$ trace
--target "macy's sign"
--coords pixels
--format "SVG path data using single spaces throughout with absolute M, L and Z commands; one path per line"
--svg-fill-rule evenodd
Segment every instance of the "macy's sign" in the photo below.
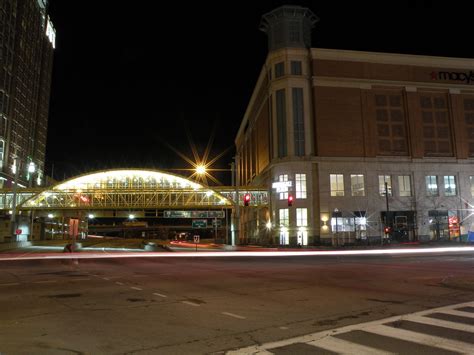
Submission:
M 474 71 L 470 70 L 472 71 L 466 72 L 456 72 L 438 71 L 440 72 L 435 71 L 431 72 L 431 80 L 441 80 L 460 81 L 464 82 L 468 84 L 474 83 Z

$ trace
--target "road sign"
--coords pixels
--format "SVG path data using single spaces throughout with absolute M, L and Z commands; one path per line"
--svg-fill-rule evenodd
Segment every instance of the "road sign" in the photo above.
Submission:
M 207 220 L 205 219 L 196 219 L 192 221 L 192 228 L 207 228 Z
M 166 210 L 164 211 L 163 212 L 163 217 L 166 218 L 225 218 L 225 212 L 223 211 L 200 211 L 196 210 L 194 211 L 172 210 Z
M 200 241 L 200 236 L 198 235 L 194 235 L 194 243 L 199 243 Z
M 217 224 L 217 227 L 221 227 L 222 225 L 222 220 L 218 219 L 214 219 L 213 221 L 212 219 L 212 225 L 215 227 Z
M 22 229 L 16 229 L 15 234 L 18 235 L 22 234 Z

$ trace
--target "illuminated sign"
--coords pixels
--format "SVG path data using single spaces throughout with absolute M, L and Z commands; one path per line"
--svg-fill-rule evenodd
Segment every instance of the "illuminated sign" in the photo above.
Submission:
M 292 187 L 292 181 L 280 181 L 276 182 L 273 182 L 272 184 L 272 188 L 276 189 L 276 192 L 287 192 L 290 187 Z
M 170 210 L 166 210 L 164 211 L 163 212 L 163 217 L 166 218 L 225 218 L 225 214 L 224 211 L 188 211 Z

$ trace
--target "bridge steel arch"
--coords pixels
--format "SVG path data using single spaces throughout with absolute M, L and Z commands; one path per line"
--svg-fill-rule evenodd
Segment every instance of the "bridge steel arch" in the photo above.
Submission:
M 16 207 L 21 210 L 73 210 L 99 210 L 142 209 L 177 208 L 200 208 L 213 209 L 232 208 L 233 202 L 208 186 L 203 185 L 177 175 L 163 172 L 159 170 L 137 169 L 113 169 L 84 174 L 56 184 L 25 200 Z

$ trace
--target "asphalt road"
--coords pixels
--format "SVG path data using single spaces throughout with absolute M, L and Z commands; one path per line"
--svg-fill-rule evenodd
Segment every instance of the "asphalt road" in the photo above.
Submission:
M 266 343 L 358 323 L 474 300 L 474 253 L 457 255 L 333 257 L 316 257 L 152 258 L 4 261 L 0 261 L 0 354 L 192 354 L 223 353 L 228 350 Z

